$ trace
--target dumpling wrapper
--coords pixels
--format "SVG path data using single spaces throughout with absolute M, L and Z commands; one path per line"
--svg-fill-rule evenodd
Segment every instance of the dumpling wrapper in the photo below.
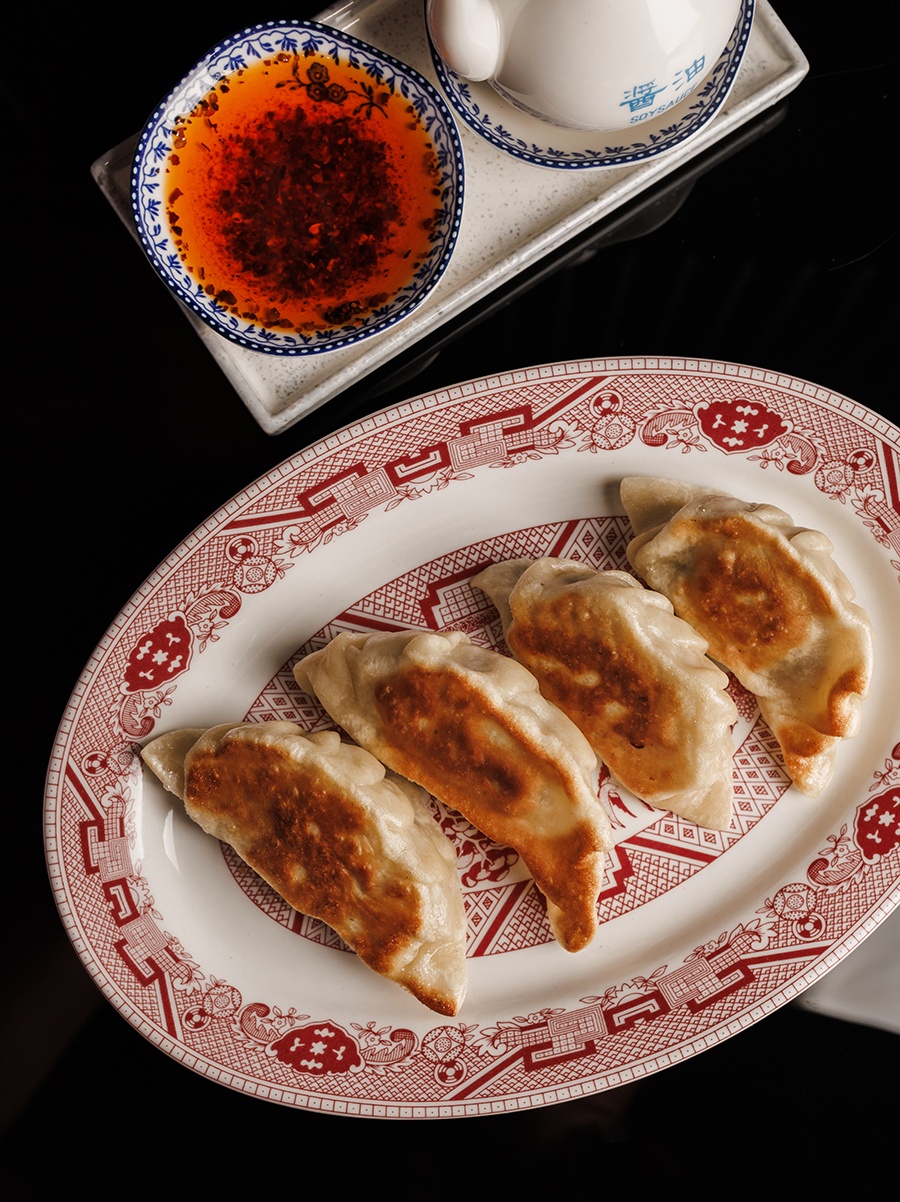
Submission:
M 604 873 L 606 852 L 612 845 L 610 823 L 596 792 L 597 760 L 585 738 L 562 712 L 542 697 L 533 674 L 507 657 L 474 645 L 464 633 L 402 632 L 342 633 L 297 664 L 294 671 L 298 684 L 316 697 L 337 724 L 393 770 L 419 783 L 489 837 L 517 851 L 545 898 L 551 928 L 559 943 L 571 952 L 589 944 L 598 927 L 597 904 Z
M 160 736 L 143 748 L 143 759 L 167 789 L 183 799 L 187 814 L 211 835 L 227 843 L 295 909 L 330 925 L 371 969 L 403 987 L 430 1009 L 444 1015 L 456 1015 L 466 994 L 466 921 L 454 849 L 436 821 L 424 792 L 406 780 L 386 773 L 383 765 L 363 749 L 344 742 L 335 731 L 306 734 L 292 722 L 224 724 L 206 730 L 181 730 Z
M 726 690 L 729 678 L 706 657 L 706 642 L 686 623 L 675 616 L 669 601 L 620 570 L 599 571 L 572 560 L 547 557 L 504 561 L 491 566 L 474 577 L 472 583 L 488 595 L 499 612 L 507 645 L 514 656 L 536 676 L 543 694 L 571 717 L 615 778 L 641 800 L 709 828 L 727 829 L 731 821 L 733 801 L 731 728 L 739 715 Z
M 873 631 L 866 613 L 852 602 L 856 592 L 832 558 L 833 545 L 823 533 L 798 527 L 787 513 L 769 504 L 749 504 L 726 493 L 674 481 L 635 477 L 621 481 L 621 499 L 636 535 L 626 551 L 634 570 L 653 588 L 669 598 L 676 612 L 709 642 L 709 655 L 728 669 L 757 698 L 762 715 L 780 744 L 788 774 L 801 792 L 814 797 L 826 787 L 832 775 L 839 741 L 856 735 L 873 668 Z

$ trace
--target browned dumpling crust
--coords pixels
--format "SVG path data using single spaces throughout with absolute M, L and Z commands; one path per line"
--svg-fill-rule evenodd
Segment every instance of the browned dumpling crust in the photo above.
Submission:
M 574 952 L 588 945 L 597 930 L 597 904 L 608 849 L 612 846 L 610 824 L 596 793 L 597 760 L 588 743 L 570 720 L 540 695 L 533 675 L 507 657 L 475 646 L 463 633 L 408 632 L 341 633 L 324 648 L 306 657 L 294 668 L 298 682 L 317 697 L 334 721 L 393 770 L 415 781 L 491 838 L 517 851 L 546 899 L 551 928 L 562 946 Z
M 795 526 L 790 516 L 771 505 L 746 503 L 729 495 L 671 481 L 629 477 L 621 483 L 622 501 L 636 533 L 627 554 L 637 573 L 672 602 L 676 613 L 694 627 L 709 644 L 709 654 L 731 671 L 758 700 L 762 714 L 780 743 L 789 776 L 802 792 L 815 797 L 831 779 L 837 745 L 858 731 L 862 701 L 869 688 L 874 663 L 872 626 L 865 612 L 852 602 L 856 592 L 832 558 L 833 545 L 823 533 Z
M 445 1015 L 457 1014 L 466 992 L 466 924 L 453 847 L 438 826 L 423 791 L 404 779 L 386 774 L 383 765 L 362 749 L 343 742 L 335 731 L 306 735 L 291 722 L 228 725 L 205 732 L 172 732 L 144 748 L 144 759 L 166 786 L 182 795 L 188 815 L 208 833 L 228 844 L 295 909 L 329 924 L 371 969 L 404 987 L 428 1008 Z
M 648 804 L 671 811 L 707 827 L 725 830 L 730 824 L 733 804 L 731 727 L 738 715 L 727 691 L 728 677 L 706 657 L 706 642 L 673 613 L 671 603 L 623 571 L 600 571 L 564 558 L 508 560 L 491 566 L 473 578 L 473 585 L 483 590 L 498 607 L 508 648 L 536 677 L 543 694 L 570 716 L 618 782 Z

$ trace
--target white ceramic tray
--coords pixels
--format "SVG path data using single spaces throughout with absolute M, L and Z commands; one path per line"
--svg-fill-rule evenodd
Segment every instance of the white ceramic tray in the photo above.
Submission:
M 440 284 L 420 307 L 400 325 L 346 349 L 315 356 L 283 358 L 243 349 L 218 335 L 185 310 L 185 314 L 261 428 L 276 435 L 414 345 L 573 238 L 781 100 L 799 84 L 809 68 L 805 56 L 766 0 L 758 0 L 750 37 L 730 94 L 719 112 L 684 143 L 664 154 L 628 165 L 577 170 L 555 170 L 525 160 L 492 143 L 459 119 L 466 169 L 465 212 L 453 259 Z M 325 9 L 317 18 L 393 54 L 440 86 L 430 51 L 421 0 L 348 0 Z M 91 168 L 96 182 L 133 233 L 128 184 L 136 136 L 99 158 Z

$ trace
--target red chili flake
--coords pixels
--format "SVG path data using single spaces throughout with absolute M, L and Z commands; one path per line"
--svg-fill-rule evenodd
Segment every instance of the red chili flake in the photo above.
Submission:
M 407 102 L 372 84 L 355 69 L 280 55 L 234 75 L 229 98 L 215 99 L 215 111 L 203 100 L 178 130 L 179 154 L 170 155 L 171 197 L 179 196 L 176 233 L 178 248 L 188 270 L 203 273 L 216 300 L 244 318 L 266 326 L 300 330 L 353 323 L 388 301 L 392 291 L 406 282 L 428 251 L 440 210 L 439 168 L 427 131 L 418 123 L 410 123 Z M 189 128 L 196 118 L 201 136 Z M 216 124 L 207 124 L 213 110 Z

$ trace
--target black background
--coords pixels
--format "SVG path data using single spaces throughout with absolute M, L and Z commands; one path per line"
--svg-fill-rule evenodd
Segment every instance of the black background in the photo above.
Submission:
M 649 1187 L 696 1175 L 714 1152 L 763 1172 L 783 1163 L 820 1181 L 862 1164 L 865 1144 L 896 1135 L 897 1099 L 881 1095 L 899 1066 L 895 1036 L 788 1007 L 736 1038 L 631 1090 L 519 1116 L 434 1123 L 376 1123 L 298 1113 L 234 1094 L 176 1065 L 141 1039 L 99 995 L 69 946 L 52 903 L 43 860 L 41 811 L 45 770 L 55 732 L 79 673 L 116 614 L 154 567 L 201 521 L 260 474 L 354 417 L 441 386 L 507 369 L 566 359 L 644 354 L 706 357 L 761 366 L 813 381 L 896 419 L 897 197 L 894 166 L 900 24 L 895 6 L 862 0 L 841 10 L 789 0 L 773 6 L 810 60 L 809 76 L 753 137 L 684 187 L 666 189 L 651 208 L 661 224 L 627 240 L 605 239 L 464 325 L 455 341 L 399 380 L 368 381 L 275 438 L 260 430 L 89 176 L 91 162 L 140 128 L 158 101 L 214 42 L 258 19 L 315 16 L 314 3 L 277 10 L 225 4 L 96 18 L 77 5 L 51 17 L 20 12 L 7 32 L 4 59 L 4 354 L 7 427 L 7 641 L 12 647 L 5 759 L 14 767 L 6 802 L 5 951 L 2 1021 L 6 1164 L 33 1196 L 77 1178 L 148 1194 L 152 1183 L 207 1188 L 250 1181 L 307 1188 L 316 1161 L 349 1187 L 401 1181 L 439 1197 L 529 1183 L 534 1167 L 552 1164 L 562 1197 L 594 1197 L 614 1167 Z

